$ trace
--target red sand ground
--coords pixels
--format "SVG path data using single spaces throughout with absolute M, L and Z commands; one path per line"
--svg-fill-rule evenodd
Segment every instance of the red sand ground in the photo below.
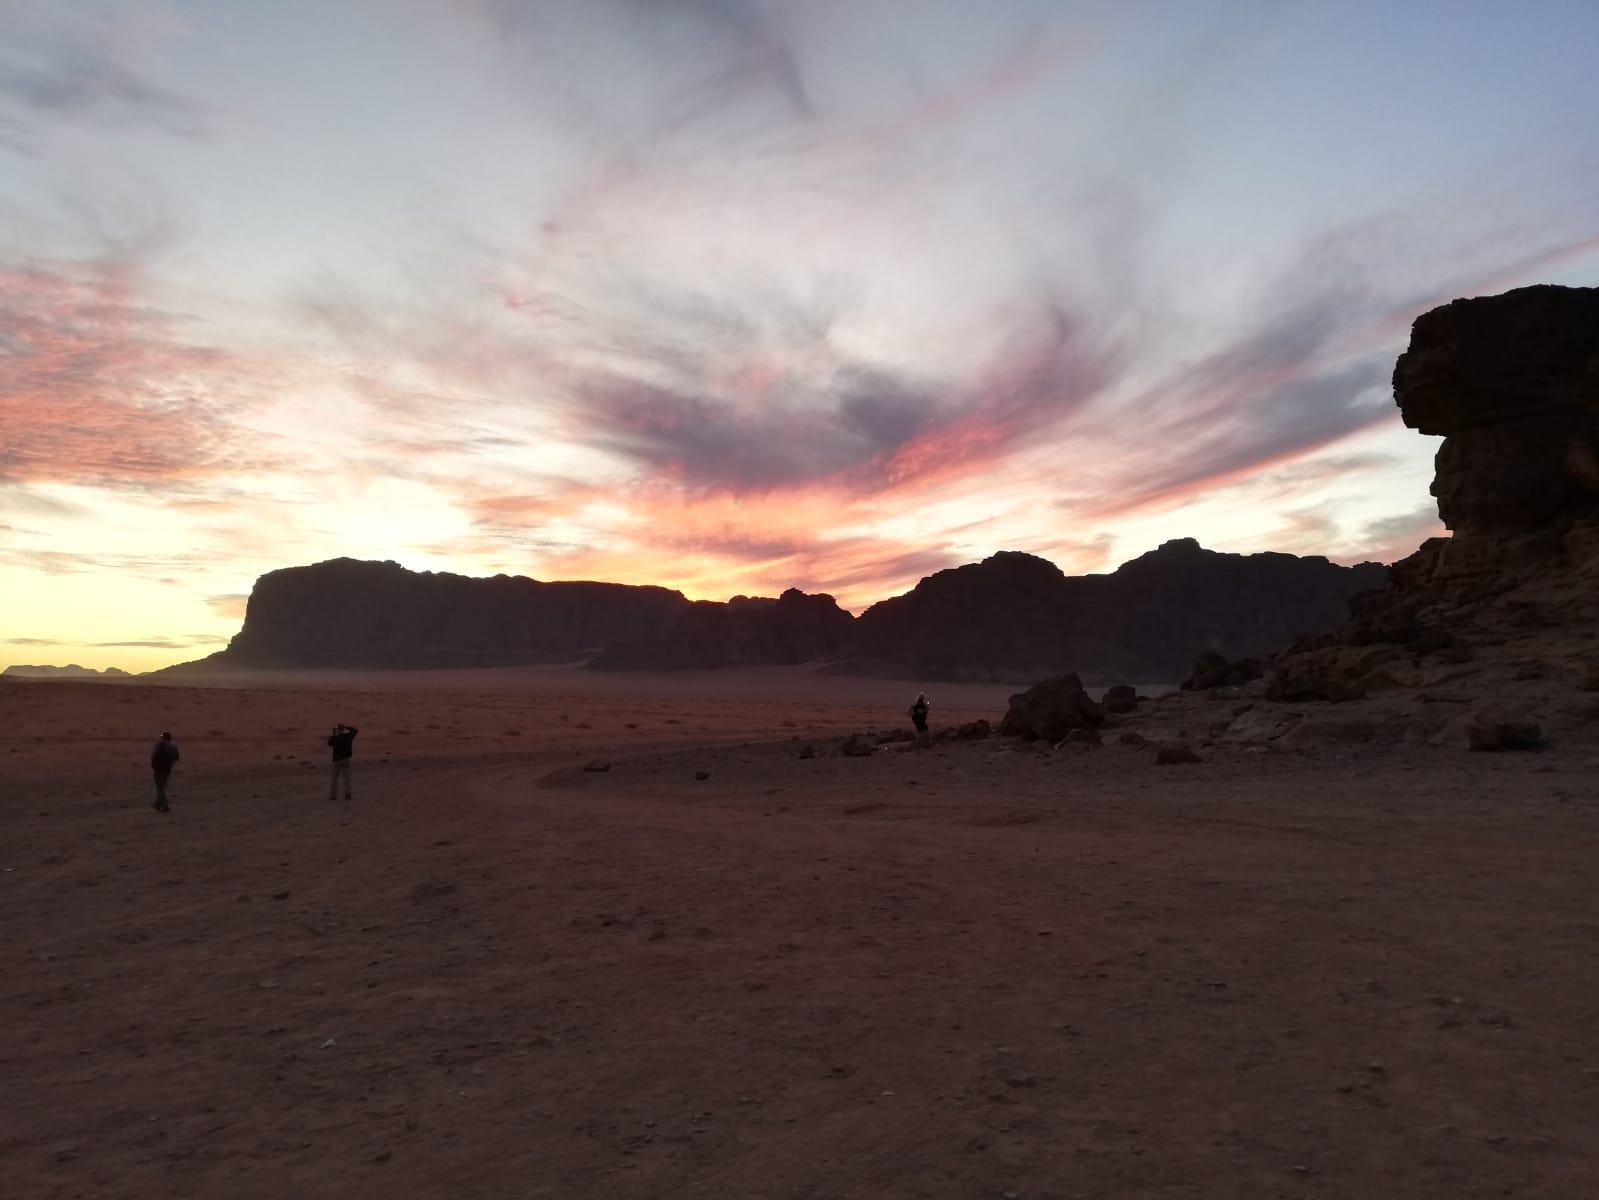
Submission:
M 1149 750 L 1024 753 L 999 740 L 859 758 L 798 759 L 796 736 L 897 722 L 904 686 L 770 674 L 669 681 L 518 672 L 199 689 L 53 683 L 0 685 L 2 943 L 0 1190 L 12 1197 L 1025 1197 L 1599 1197 L 1599 811 L 1591 761 L 1571 753 L 1497 757 L 1415 750 L 1334 757 L 1216 750 L 1203 765 L 1156 768 Z M 326 801 L 325 727 L 339 719 L 358 725 L 355 803 Z M 170 818 L 149 810 L 147 746 L 164 725 L 183 745 Z M 997 712 L 1005 689 L 937 689 L 940 717 Z M 616 764 L 605 774 L 576 769 L 598 752 Z

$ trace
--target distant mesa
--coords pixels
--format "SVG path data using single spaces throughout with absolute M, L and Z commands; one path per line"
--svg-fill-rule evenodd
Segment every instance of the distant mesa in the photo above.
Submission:
M 243 627 L 225 649 L 204 659 L 167 670 L 183 673 L 263 669 L 410 669 L 524 665 L 578 661 L 616 643 L 652 641 L 666 634 L 691 604 L 681 593 L 660 587 L 591 582 L 543 582 L 521 577 L 474 578 L 448 573 L 414 572 L 394 563 L 340 559 L 274 571 L 259 577 L 248 600 Z
M 853 617 L 830 596 L 791 589 L 775 598 L 737 596 L 726 602 L 694 601 L 662 587 L 412 572 L 394 563 L 343 559 L 271 572 L 256 581 L 243 627 L 224 651 L 168 670 L 180 674 L 265 669 L 401 669 L 523 665 L 583 661 L 598 670 L 689 670 L 824 663 L 834 673 L 958 680 L 1025 681 L 1075 669 L 1087 679 L 1177 680 L 1187 672 L 1197 647 L 1237 658 L 1331 626 L 1346 616 L 1349 596 L 1382 583 L 1386 569 L 1373 563 L 1343 568 L 1321 557 L 1221 554 L 1181 538 L 1103 575 L 1069 577 L 1046 559 L 1011 551 L 925 578 L 913 589 Z
M 1047 560 L 1016 552 L 1001 552 L 979 563 L 943 571 L 921 581 L 910 593 L 874 604 L 857 621 L 856 644 L 862 656 L 844 669 L 880 675 L 979 681 L 1036 680 L 1060 675 L 1069 668 L 1089 680 L 1176 681 L 1188 673 L 1197 650 L 1210 649 L 1230 658 L 1261 654 L 1299 636 L 1331 627 L 1346 617 L 1351 596 L 1383 584 L 1387 568 L 1373 562 L 1345 568 L 1324 558 L 1272 553 L 1245 555 L 1208 551 L 1191 538 L 1168 542 L 1104 575 L 1067 576 Z
M 99 670 L 75 664 L 69 664 L 64 666 L 46 665 L 14 665 L 6 667 L 0 674 L 13 677 L 36 679 L 81 679 L 132 678 L 129 672 L 113 667 Z

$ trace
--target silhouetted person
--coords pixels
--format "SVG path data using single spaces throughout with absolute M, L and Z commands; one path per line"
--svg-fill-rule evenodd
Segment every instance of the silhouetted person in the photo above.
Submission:
M 342 776 L 346 801 L 352 799 L 351 778 L 351 760 L 353 752 L 353 742 L 358 733 L 356 728 L 337 723 L 326 741 L 332 751 L 332 770 L 330 782 L 330 800 L 336 799 L 339 781 Z
M 172 769 L 179 760 L 179 750 L 170 732 L 163 732 L 152 750 L 150 761 L 156 790 L 156 797 L 152 806 L 156 811 L 165 813 L 170 811 L 166 790 Z
M 908 709 L 908 713 L 917 732 L 918 739 L 925 740 L 928 735 L 928 719 L 930 707 L 930 702 L 924 693 L 919 693 L 915 701 Z

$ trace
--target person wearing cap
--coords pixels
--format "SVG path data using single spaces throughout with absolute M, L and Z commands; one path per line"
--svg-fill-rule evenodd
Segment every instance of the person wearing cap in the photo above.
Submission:
M 166 813 L 170 811 L 166 789 L 173 767 L 179 760 L 179 750 L 170 732 L 163 732 L 153 748 L 150 760 L 156 791 L 156 797 L 152 806 L 157 812 Z

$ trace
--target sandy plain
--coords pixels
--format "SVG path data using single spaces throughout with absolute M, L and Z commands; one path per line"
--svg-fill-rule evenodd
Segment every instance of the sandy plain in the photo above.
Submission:
M 902 724 L 906 685 L 778 672 L 652 679 L 541 671 L 223 681 L 210 686 L 0 684 L 1 1079 L 0 1190 L 17 1197 L 875 1197 L 1317 1197 L 1590 1197 L 1599 1195 L 1599 800 L 1592 754 L 1568 748 L 1504 757 L 1422 748 L 1287 752 L 1214 747 L 1203 764 L 1160 768 L 1148 749 L 1030 750 L 1000 738 L 843 759 L 838 734 Z M 328 802 L 324 735 L 334 719 L 359 725 L 354 802 Z M 183 746 L 169 818 L 151 812 L 147 748 L 164 726 Z M 1002 713 L 1006 688 L 938 688 L 936 722 Z

